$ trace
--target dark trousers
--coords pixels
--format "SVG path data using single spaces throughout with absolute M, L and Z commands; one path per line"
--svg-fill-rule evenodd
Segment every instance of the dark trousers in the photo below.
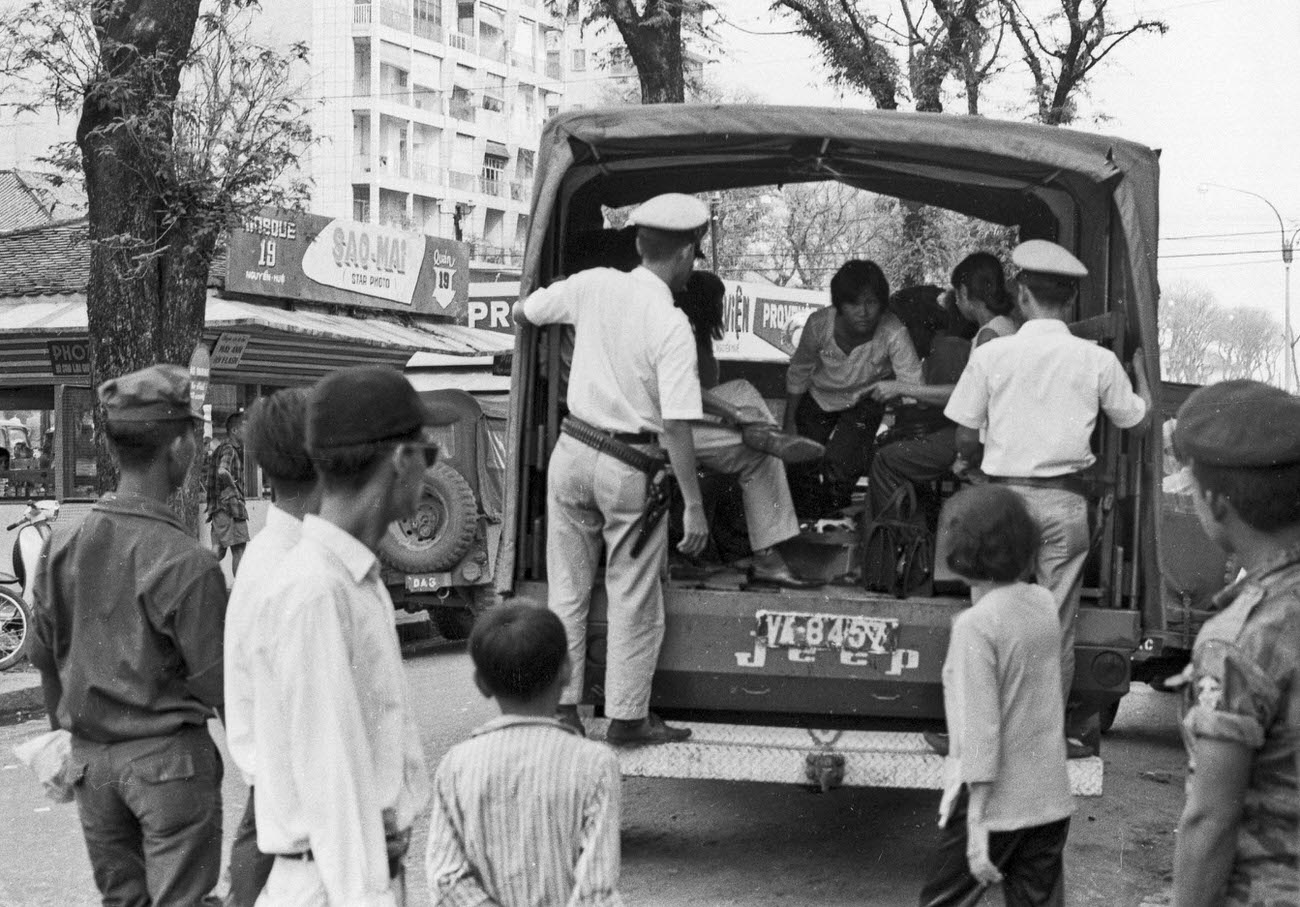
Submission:
M 254 789 L 250 788 L 246 808 L 233 841 L 230 858 L 230 889 L 226 907 L 253 907 L 265 884 L 274 864 L 275 856 L 261 853 L 257 846 L 254 797 Z
M 802 399 L 795 415 L 797 433 L 824 444 L 827 451 L 819 463 L 790 467 L 789 474 L 792 495 L 798 514 L 804 518 L 817 518 L 849 504 L 856 481 L 867 472 L 871 462 L 874 440 L 884 414 L 883 406 L 866 396 L 851 408 L 838 411 L 823 410 L 808 393 Z
M 876 450 L 870 467 L 868 488 L 873 515 L 878 515 L 895 490 L 906 483 L 915 484 L 937 480 L 949 473 L 956 455 L 955 427 L 947 427 L 916 438 L 907 438 L 886 444 Z
M 1003 875 L 1003 894 L 1006 907 L 1061 907 L 1064 902 L 1064 877 L 1063 854 L 1068 833 L 1069 817 L 1056 822 L 1005 832 L 992 832 L 989 837 L 989 857 Z M 970 873 L 967 858 L 967 790 L 963 788 L 947 826 L 941 830 L 939 843 L 927 862 L 924 885 L 919 900 L 921 907 L 951 907 L 976 904 L 984 891 Z
M 220 869 L 222 832 L 221 799 L 222 761 L 205 727 L 194 727 L 171 735 L 103 745 L 73 737 L 72 755 L 74 772 L 79 776 L 74 791 L 93 874 L 105 907 L 194 907 L 216 886 Z

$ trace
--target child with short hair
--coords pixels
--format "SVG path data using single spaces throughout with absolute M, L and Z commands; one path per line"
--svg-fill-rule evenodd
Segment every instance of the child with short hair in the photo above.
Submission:
M 469 640 L 475 683 L 485 696 L 495 699 L 503 714 L 480 727 L 446 754 L 437 771 L 426 864 L 433 904 L 532 907 L 577 903 L 594 906 L 622 904 L 616 890 L 620 868 L 620 777 L 617 759 L 608 747 L 586 740 L 554 716 L 571 671 L 565 628 L 555 613 L 532 605 L 516 604 L 491 609 L 480 616 Z
M 1023 582 L 1034 566 L 1041 536 L 1022 499 L 1007 487 L 988 485 L 968 488 L 951 499 L 945 512 L 950 543 L 947 565 L 970 582 L 972 606 L 955 618 L 943 671 L 944 698 L 950 741 L 940 813 L 941 838 L 929 862 L 920 901 L 922 907 L 968 903 L 983 887 L 1002 882 L 1007 906 L 1063 904 L 1063 853 L 1073 806 L 1069 789 L 1061 694 L 1060 629 L 1054 597 L 1048 589 Z

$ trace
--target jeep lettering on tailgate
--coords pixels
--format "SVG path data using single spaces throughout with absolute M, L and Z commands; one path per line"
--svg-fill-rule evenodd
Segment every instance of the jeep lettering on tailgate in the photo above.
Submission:
M 812 662 L 819 651 L 838 651 L 840 664 L 852 666 L 872 665 L 873 656 L 889 656 L 889 665 L 885 674 L 898 675 L 905 669 L 915 669 L 920 664 L 917 651 L 897 648 L 898 620 L 858 616 L 761 610 L 755 613 L 754 647 L 752 652 L 736 652 L 738 666 L 760 668 L 764 666 L 768 649 L 786 649 L 789 660 L 795 662 Z

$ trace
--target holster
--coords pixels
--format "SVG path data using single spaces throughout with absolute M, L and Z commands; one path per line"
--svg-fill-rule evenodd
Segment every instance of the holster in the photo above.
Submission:
M 675 479 L 666 468 L 661 467 L 658 472 L 646 475 L 646 490 L 643 511 L 637 521 L 638 533 L 631 550 L 632 557 L 638 557 L 660 522 L 670 507 Z

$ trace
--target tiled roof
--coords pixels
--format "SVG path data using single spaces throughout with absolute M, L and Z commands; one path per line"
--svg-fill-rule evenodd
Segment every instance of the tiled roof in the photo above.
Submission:
M 38 295 L 84 291 L 88 280 L 89 260 L 89 245 L 87 239 L 87 222 L 83 219 L 30 227 L 0 234 L 0 297 Z
M 87 220 L 82 219 L 38 225 L 0 233 L 0 298 L 65 293 L 84 292 L 88 282 L 90 251 Z M 223 241 L 217 249 L 209 272 L 208 287 L 223 287 L 225 279 L 227 252 Z
M 33 226 L 85 217 L 87 203 L 82 181 L 33 171 L 5 170 L 0 172 L 0 232 L 7 232 Z

